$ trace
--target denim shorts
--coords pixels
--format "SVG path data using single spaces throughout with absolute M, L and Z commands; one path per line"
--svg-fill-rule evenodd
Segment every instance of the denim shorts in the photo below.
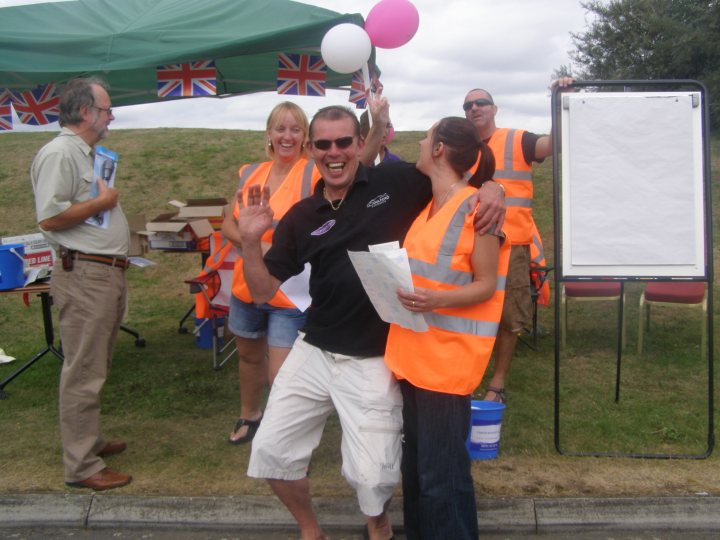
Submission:
M 268 345 L 272 347 L 291 348 L 298 334 L 305 321 L 305 313 L 296 308 L 278 308 L 268 304 L 258 305 L 251 303 L 246 303 L 232 296 L 230 303 L 230 310 L 228 322 L 228 328 L 236 336 L 251 339 L 256 339 L 267 336 Z

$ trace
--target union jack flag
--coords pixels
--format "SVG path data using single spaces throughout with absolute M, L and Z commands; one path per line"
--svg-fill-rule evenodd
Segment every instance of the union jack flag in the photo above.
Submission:
M 216 95 L 216 88 L 217 72 L 214 60 L 203 60 L 186 63 L 157 66 L 157 96 L 162 97 L 184 97 Z
M 349 102 L 355 103 L 357 109 L 366 109 L 366 95 L 362 70 L 359 70 L 353 73 L 350 90 Z M 372 65 L 369 72 L 371 84 L 371 90 L 375 91 L 379 83 L 378 73 Z
M 11 98 L 11 94 L 9 90 L 0 89 L 0 130 L 12 130 L 12 119 Z
M 33 90 L 24 92 L 12 92 L 12 103 L 20 121 L 25 124 L 34 125 L 45 125 L 57 121 L 59 116 L 59 105 L 60 99 L 56 92 L 56 87 L 54 83 L 50 83 L 46 85 L 40 85 Z
M 287 53 L 279 53 L 277 89 L 278 94 L 285 94 L 315 96 L 325 96 L 326 66 L 320 55 L 303 55 Z
M 362 71 L 361 70 L 353 73 L 350 91 L 349 101 L 355 104 L 358 109 L 366 109 L 366 100 L 365 89 Z

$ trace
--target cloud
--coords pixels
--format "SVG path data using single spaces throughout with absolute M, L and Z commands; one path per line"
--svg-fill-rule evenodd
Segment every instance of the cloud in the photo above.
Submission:
M 391 116 L 397 130 L 425 130 L 442 116 L 462 115 L 461 103 L 468 89 L 482 87 L 490 91 L 499 107 L 498 125 L 523 128 L 543 134 L 549 130 L 549 86 L 553 71 L 569 61 L 568 51 L 572 49 L 571 32 L 582 32 L 586 29 L 585 12 L 578 0 L 554 0 L 550 3 L 531 0 L 505 0 L 501 2 L 486 0 L 412 0 L 420 15 L 420 28 L 410 43 L 396 49 L 377 49 L 377 61 L 383 73 L 381 78 L 391 105 Z M 311 116 L 317 109 L 330 104 L 347 104 L 348 92 L 328 91 L 327 98 L 287 97 L 268 92 L 222 99 L 196 98 L 166 103 L 118 107 L 113 128 L 193 127 L 264 130 L 267 113 L 279 100 L 288 99 L 297 103 Z M 365 17 L 378 0 L 305 0 L 304 2 L 340 12 L 360 13 Z M 0 0 L 0 6 L 21 3 Z

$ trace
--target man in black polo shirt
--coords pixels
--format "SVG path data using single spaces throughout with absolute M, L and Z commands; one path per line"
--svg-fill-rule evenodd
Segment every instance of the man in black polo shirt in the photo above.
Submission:
M 317 112 L 311 123 L 308 149 L 322 176 L 312 196 L 294 205 L 276 227 L 272 246 L 263 259 L 260 236 L 272 223 L 272 212 L 267 205 L 267 193 L 253 190 L 237 221 L 242 235 L 245 276 L 255 303 L 261 303 L 273 296 L 282 282 L 301 272 L 306 261 L 311 264 L 310 293 L 312 300 L 306 323 L 273 384 L 263 420 L 253 442 L 248 474 L 253 477 L 265 478 L 299 523 L 303 539 L 325 538 L 312 507 L 306 470 L 313 450 L 318 446 L 327 415 L 336 409 L 342 425 L 343 475 L 356 491 L 361 510 L 368 518 L 369 538 L 384 540 L 393 536 L 386 508 L 400 477 L 402 399 L 397 384 L 383 360 L 388 327 L 375 312 L 347 255 L 348 250 L 368 250 L 368 245 L 402 240 L 417 214 L 427 205 L 432 195 L 429 180 L 410 163 L 391 163 L 373 169 L 360 165 L 358 158 L 364 144 L 359 134 L 359 123 L 350 109 L 330 106 Z M 481 228 L 502 220 L 503 208 L 501 189 L 488 189 L 482 199 Z

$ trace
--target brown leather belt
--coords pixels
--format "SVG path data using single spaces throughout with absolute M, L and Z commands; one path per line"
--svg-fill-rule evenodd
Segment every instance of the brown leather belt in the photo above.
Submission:
M 113 257 L 104 255 L 90 254 L 74 251 L 72 253 L 74 259 L 81 261 L 93 262 L 119 268 L 125 270 L 131 265 L 128 259 L 124 257 Z

